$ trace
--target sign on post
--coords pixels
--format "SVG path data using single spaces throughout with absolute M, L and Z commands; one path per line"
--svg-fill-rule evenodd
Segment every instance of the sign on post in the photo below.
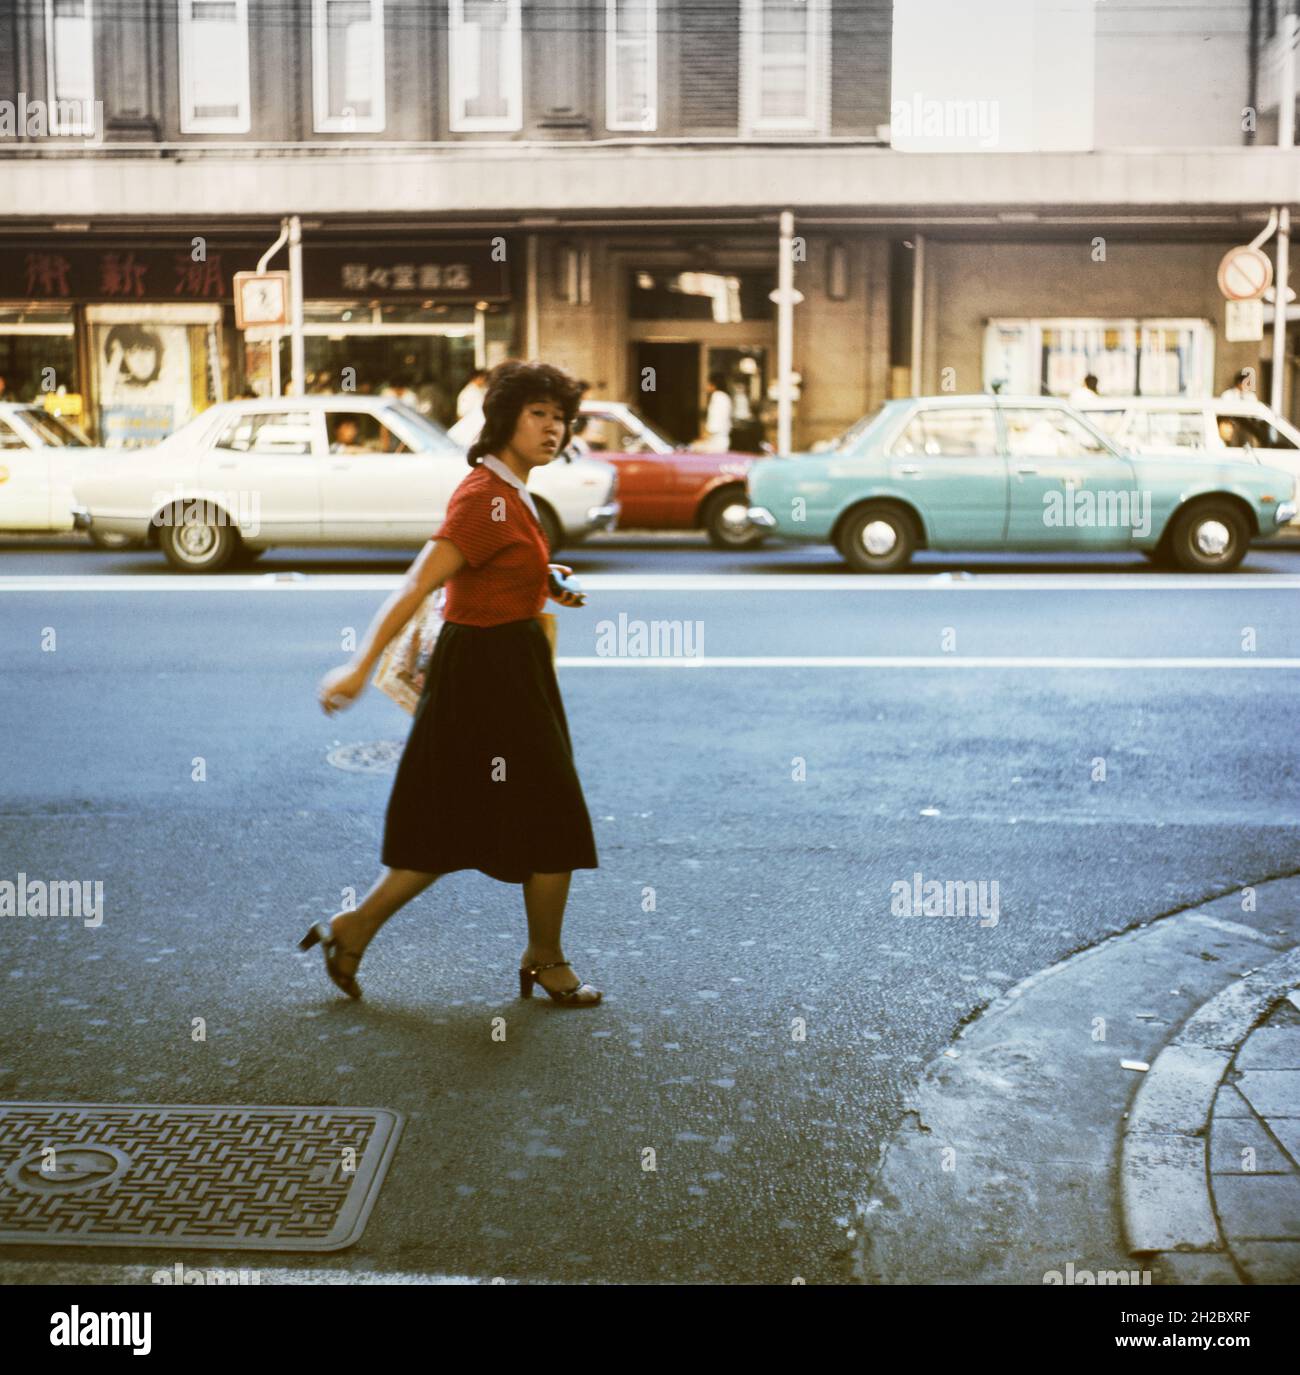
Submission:
M 1260 299 L 1272 282 L 1273 268 L 1270 258 L 1260 249 L 1247 245 L 1243 245 L 1229 249 L 1219 264 L 1217 278 L 1220 292 L 1228 301 L 1251 301 Z
M 282 328 L 288 326 L 290 305 L 289 271 L 270 271 L 264 273 L 240 272 L 234 273 L 234 291 L 237 327 L 242 330 L 252 327 Z

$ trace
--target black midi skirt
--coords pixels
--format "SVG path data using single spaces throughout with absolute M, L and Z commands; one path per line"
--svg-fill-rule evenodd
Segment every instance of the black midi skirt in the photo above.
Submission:
M 440 630 L 388 804 L 382 848 L 383 865 L 437 874 L 475 868 L 502 882 L 521 883 L 535 872 L 552 873 L 598 867 L 593 831 L 573 759 L 571 741 L 547 638 L 539 621 L 529 619 L 485 628 L 446 621 Z

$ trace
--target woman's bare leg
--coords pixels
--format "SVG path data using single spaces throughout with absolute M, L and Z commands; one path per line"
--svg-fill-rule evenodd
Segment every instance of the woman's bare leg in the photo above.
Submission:
M 367 945 L 387 919 L 436 880 L 439 874 L 411 870 L 386 868 L 355 910 L 336 914 L 331 924 L 335 934 L 345 948 L 345 954 L 359 959 Z
M 572 873 L 558 873 L 534 873 L 523 885 L 529 935 L 528 947 L 521 961 L 521 966 L 549 963 L 565 959 L 561 944 L 561 930 Z M 578 987 L 581 981 L 570 969 L 553 969 L 539 975 L 539 982 L 549 989 L 559 992 Z

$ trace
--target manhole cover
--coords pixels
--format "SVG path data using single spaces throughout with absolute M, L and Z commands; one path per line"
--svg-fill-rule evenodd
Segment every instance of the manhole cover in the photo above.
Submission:
M 393 1154 L 401 1127 L 401 1115 L 385 1109 L 276 1106 L 0 1103 L 0 1243 L 314 1251 L 339 1250 L 359 1240 Z
M 395 771 L 404 748 L 404 741 L 383 740 L 371 742 L 364 742 L 336 747 L 327 756 L 327 762 L 335 767 L 346 771 L 376 773 Z

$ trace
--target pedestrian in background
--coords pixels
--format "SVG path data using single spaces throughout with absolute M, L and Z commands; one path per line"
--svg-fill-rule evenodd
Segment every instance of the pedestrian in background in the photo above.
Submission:
M 468 414 L 482 410 L 487 384 L 487 371 L 480 367 L 475 367 L 467 381 L 457 396 L 456 409 L 457 420 Z
M 1229 400 L 1255 400 L 1252 369 L 1241 369 L 1235 374 L 1232 385 L 1221 393 L 1220 399 Z
M 1070 404 L 1077 405 L 1099 397 L 1098 384 L 1098 379 L 1093 373 L 1088 373 L 1084 378 L 1082 384 L 1073 390 L 1069 398 Z
M 402 586 L 381 606 L 351 662 L 324 676 L 317 693 L 327 715 L 360 695 L 380 654 L 432 591 L 446 583 L 448 594 L 443 621 L 388 804 L 381 857 L 385 869 L 358 908 L 314 925 L 300 943 L 302 950 L 322 943 L 328 975 L 349 996 L 361 996 L 355 978 L 363 951 L 387 918 L 445 873 L 474 868 L 501 882 L 522 884 L 529 939 L 519 968 L 520 996 L 530 996 L 534 982 L 565 1006 L 595 1006 L 603 995 L 574 975 L 561 947 L 561 930 L 572 870 L 599 867 L 591 825 L 574 762 L 569 732 L 546 633 L 536 618 L 546 602 L 549 569 L 549 549 L 525 481 L 530 470 L 552 461 L 568 441 L 581 394 L 572 376 L 548 364 L 509 361 L 492 370 L 485 395 L 483 431 L 467 451 L 471 471 L 452 495 L 444 523 L 413 563 Z M 586 598 L 566 590 L 549 594 L 564 606 L 581 606 Z
M 733 410 L 733 400 L 727 389 L 725 374 L 715 371 L 707 378 L 708 397 L 704 423 L 704 433 L 694 446 L 698 451 L 724 453 L 729 449 Z

